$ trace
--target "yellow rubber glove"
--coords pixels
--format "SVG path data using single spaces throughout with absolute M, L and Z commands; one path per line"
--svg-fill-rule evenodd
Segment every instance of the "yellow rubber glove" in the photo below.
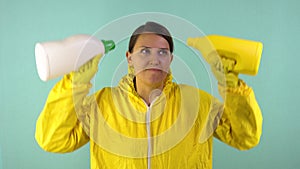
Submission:
M 230 87 L 237 87 L 239 79 L 238 78 L 238 73 L 234 72 L 233 71 L 234 66 L 236 65 L 236 61 L 233 59 L 229 59 L 231 58 L 235 58 L 231 56 L 235 53 L 224 52 L 226 51 L 218 52 L 215 50 L 213 45 L 207 39 L 193 38 L 188 38 L 187 40 L 187 44 L 192 47 L 196 49 L 203 54 L 205 60 L 210 64 L 212 72 L 218 81 L 220 85 Z M 226 57 L 226 55 L 230 56 L 232 57 Z M 207 52 L 207 51 L 212 51 L 208 53 Z
M 220 55 L 218 52 L 214 51 L 215 52 L 211 52 L 208 56 L 208 60 L 207 60 L 211 67 L 212 72 L 218 81 L 220 85 L 230 87 L 237 87 L 238 85 L 239 78 L 238 77 L 238 73 L 234 72 L 233 71 L 236 61 L 227 57 L 224 54 L 224 53 Z
M 70 73 L 72 78 L 73 84 L 77 85 L 82 84 L 89 84 L 91 80 L 94 76 L 98 70 L 98 64 L 102 56 L 102 54 L 99 54 L 94 57 L 89 61 L 83 65 L 76 71 L 74 71 Z

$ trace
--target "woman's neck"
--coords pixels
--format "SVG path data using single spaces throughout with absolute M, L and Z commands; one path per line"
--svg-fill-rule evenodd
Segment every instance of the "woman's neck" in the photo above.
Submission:
M 163 89 L 164 85 L 163 83 L 159 84 L 146 84 L 139 80 L 135 79 L 135 88 L 140 97 L 146 102 L 148 106 L 150 105 L 153 100 L 161 94 Z

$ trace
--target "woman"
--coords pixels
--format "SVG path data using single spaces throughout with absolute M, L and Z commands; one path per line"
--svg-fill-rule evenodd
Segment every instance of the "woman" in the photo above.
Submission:
M 160 24 L 153 22 L 149 22 L 139 27 L 134 31 L 130 39 L 129 46 L 126 56 L 130 70 L 127 75 L 121 79 L 118 86 L 103 88 L 91 96 L 87 96 L 91 87 L 90 80 L 97 71 L 100 55 L 81 67 L 79 71 L 66 75 L 51 91 L 43 111 L 38 119 L 36 129 L 36 139 L 38 143 L 44 150 L 52 152 L 72 152 L 90 141 L 91 169 L 109 168 L 123 168 L 138 169 L 147 168 L 176 169 L 188 169 L 195 168 L 212 169 L 212 154 L 213 136 L 229 145 L 241 150 L 250 149 L 259 143 L 262 125 L 262 117 L 252 89 L 250 88 L 234 74 L 227 72 L 226 77 L 231 77 L 223 84 L 224 80 L 219 79 L 219 89 L 226 99 L 224 104 L 220 103 L 217 99 L 202 90 L 186 85 L 180 85 L 173 82 L 170 67 L 173 57 L 173 40 L 168 30 Z M 215 64 L 211 69 L 220 74 L 215 67 L 220 67 Z M 231 86 L 225 88 L 226 84 Z

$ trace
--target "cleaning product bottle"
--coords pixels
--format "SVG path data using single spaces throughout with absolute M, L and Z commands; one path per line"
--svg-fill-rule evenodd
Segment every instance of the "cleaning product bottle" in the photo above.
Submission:
M 115 48 L 115 43 L 111 40 L 100 40 L 93 36 L 89 35 L 82 34 L 78 34 L 59 41 L 54 41 L 38 43 L 35 46 L 35 55 L 36 63 L 38 74 L 41 80 L 46 81 L 58 77 L 76 70 L 85 63 L 95 56 L 99 54 L 104 54 Z
M 235 65 L 233 71 L 238 73 L 250 75 L 256 75 L 258 71 L 260 63 L 261 56 L 263 48 L 263 44 L 260 42 L 242 39 L 225 36 L 215 35 L 208 35 L 208 36 L 189 38 L 187 40 L 187 44 L 199 50 L 206 61 L 208 61 L 209 54 L 214 51 L 218 52 L 219 56 L 229 58 L 235 60 Z

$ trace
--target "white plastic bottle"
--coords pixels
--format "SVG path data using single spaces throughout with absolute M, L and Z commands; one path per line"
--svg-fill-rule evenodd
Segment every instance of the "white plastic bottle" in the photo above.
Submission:
M 82 34 L 72 36 L 60 41 L 54 41 L 38 43 L 35 46 L 35 53 L 36 63 L 38 74 L 41 80 L 46 81 L 61 76 L 70 72 L 76 70 L 85 63 L 95 56 L 99 54 L 104 54 L 111 50 L 115 48 L 115 43 L 111 40 L 106 41 L 104 40 L 100 40 L 93 36 Z

